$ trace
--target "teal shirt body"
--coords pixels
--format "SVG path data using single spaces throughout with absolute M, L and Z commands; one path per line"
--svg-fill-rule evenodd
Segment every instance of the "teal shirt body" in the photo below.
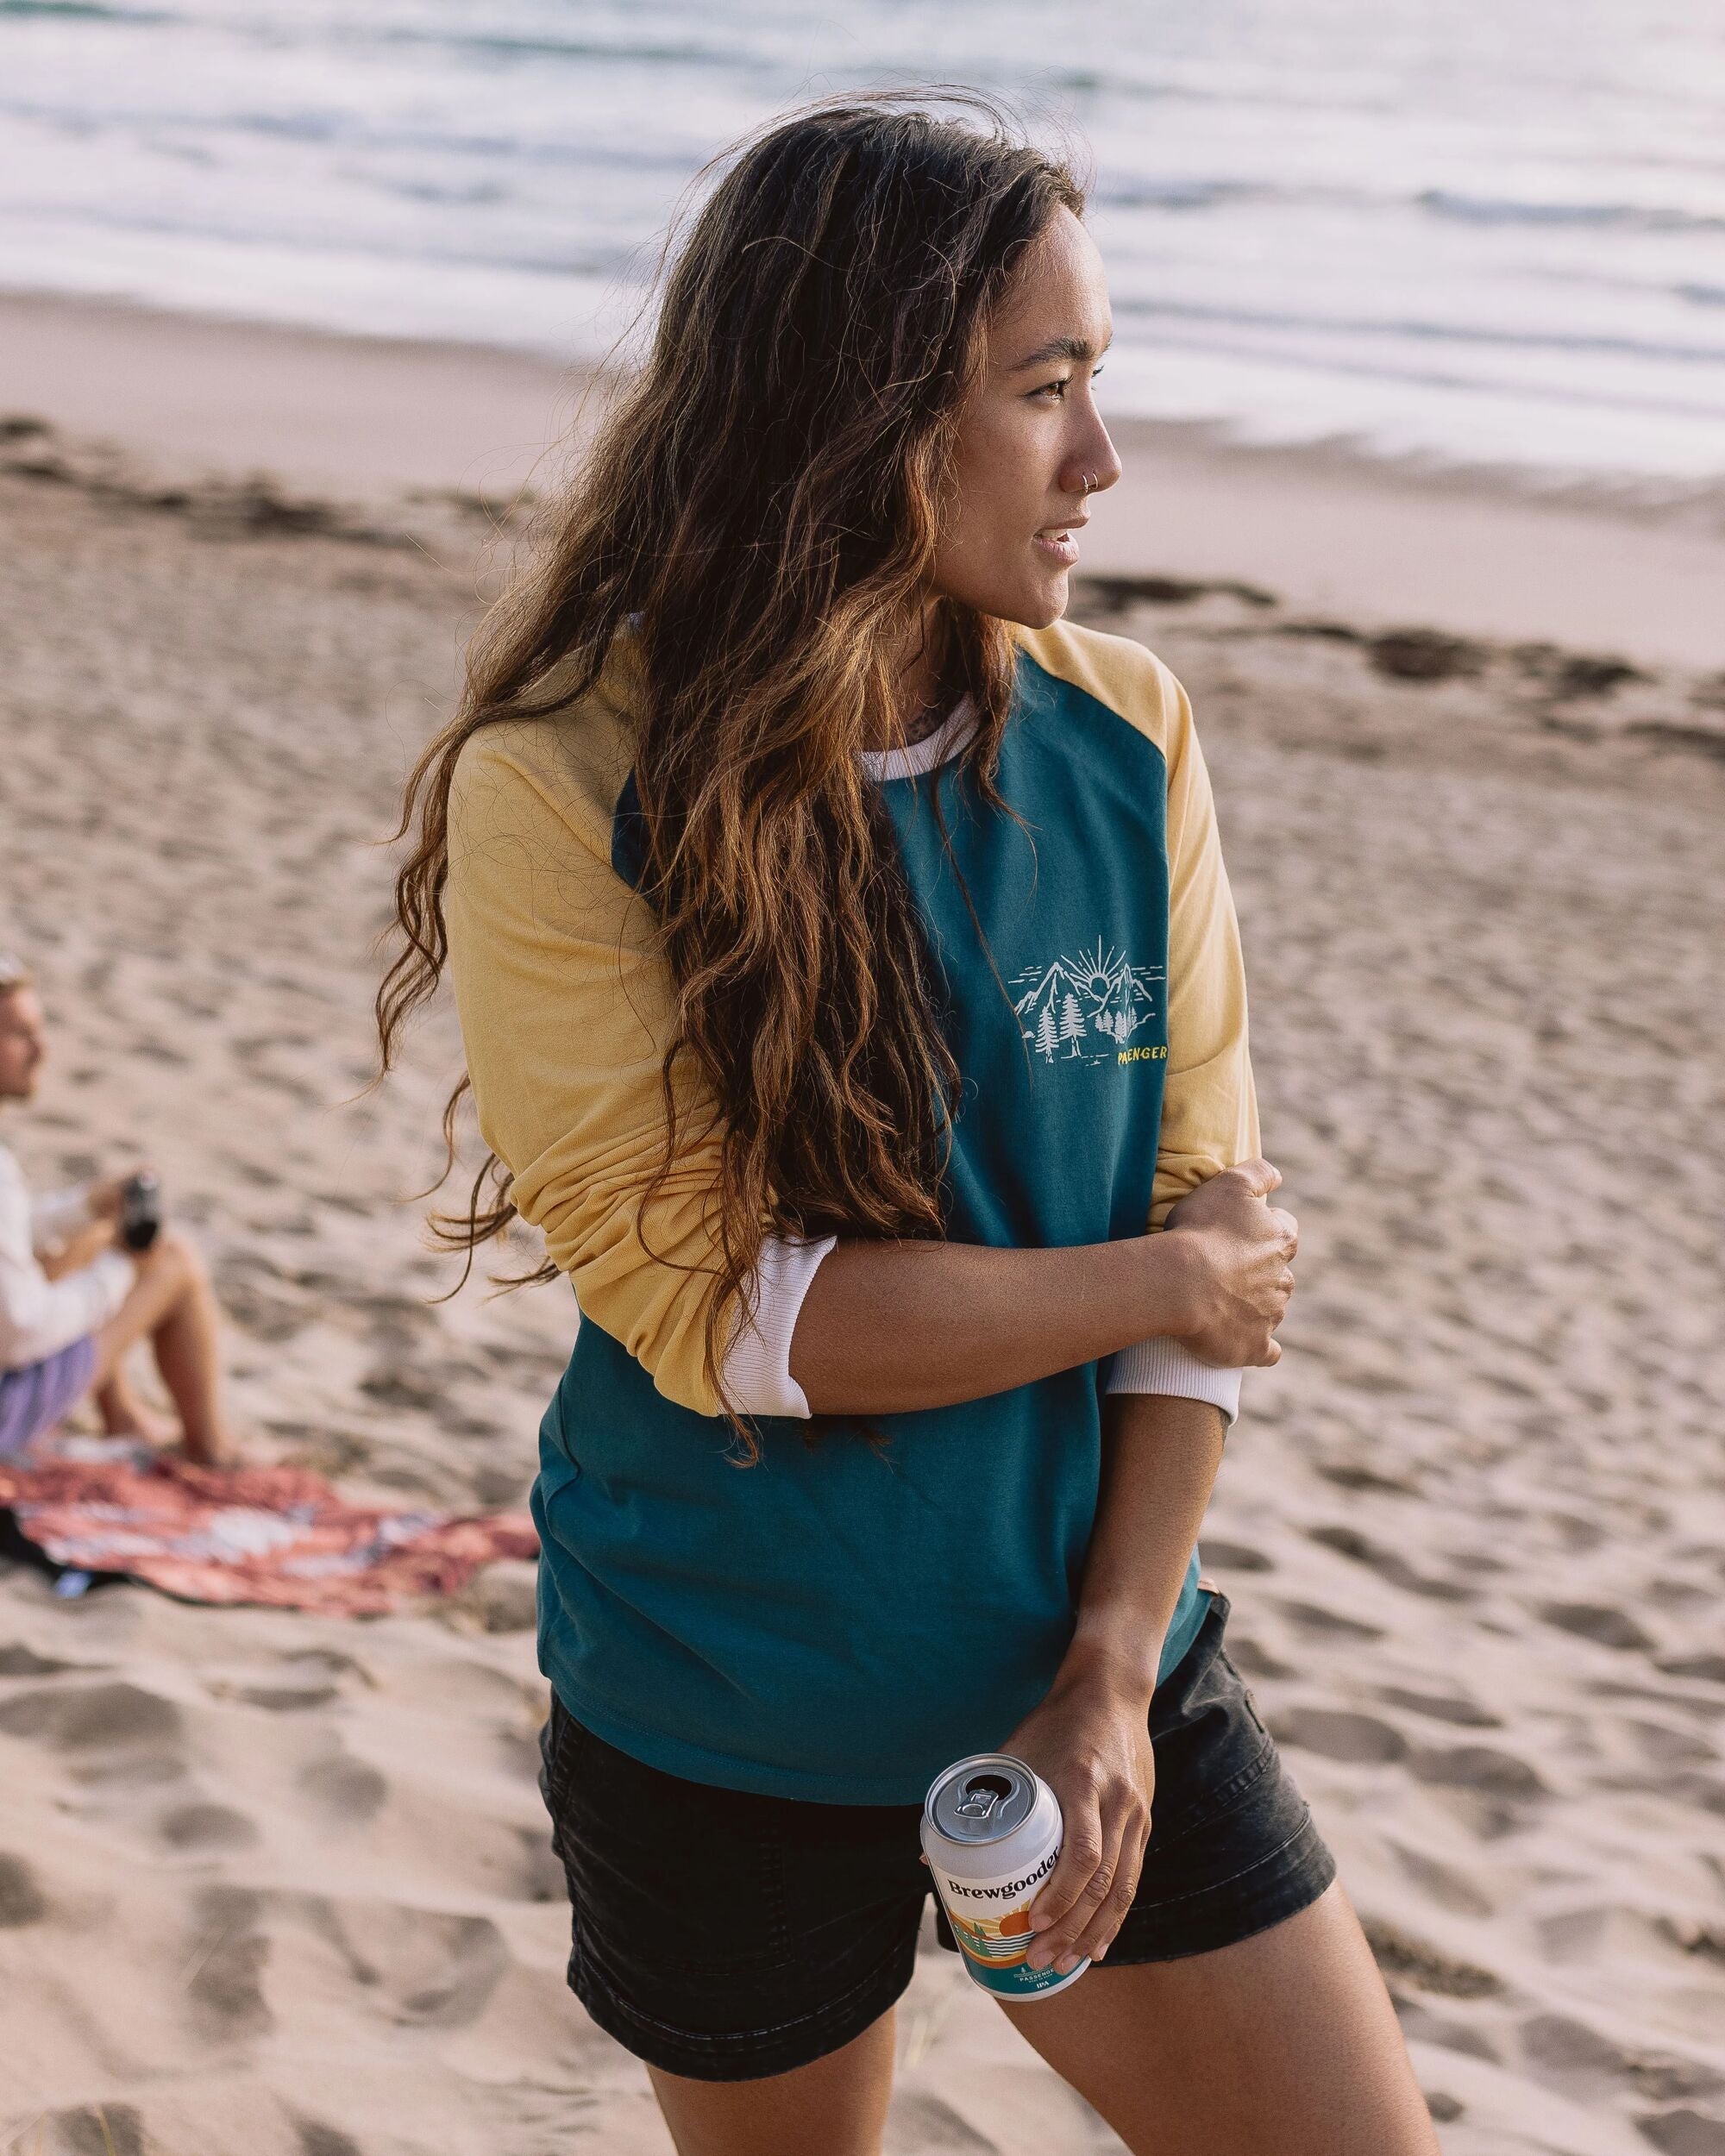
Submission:
M 667 1772 L 726 1788 L 836 1802 L 917 1803 L 938 1770 L 964 1754 L 996 1748 L 1048 1689 L 1070 1640 L 1099 1492 L 1105 1361 L 970 1403 L 873 1418 L 885 1445 L 874 1447 L 838 1420 L 762 1420 L 760 1463 L 738 1467 L 725 1425 L 670 1402 L 619 1343 L 587 1319 L 543 1426 L 534 1508 L 543 1543 L 540 1593 L 541 1664 L 572 1714 L 609 1743 Z M 1169 881 L 1164 759 L 1153 742 L 1092 695 L 1048 674 L 1021 652 L 997 783 L 1023 824 L 983 805 L 956 761 L 921 776 L 881 782 L 949 1005 L 948 1033 L 963 1081 L 946 1185 L 950 1238 L 995 1247 L 1068 1247 L 1144 1233 L 1151 1207 L 1166 1056 Z M 1163 1650 L 1164 1677 L 1191 1646 L 1206 1608 L 1195 1550 Z M 634 881 L 630 789 L 614 824 L 613 865 Z

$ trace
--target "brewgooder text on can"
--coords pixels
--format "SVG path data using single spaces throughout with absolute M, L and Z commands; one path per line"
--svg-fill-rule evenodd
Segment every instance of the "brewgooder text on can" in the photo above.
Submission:
M 972 1979 L 998 1996 L 1013 2001 L 1048 1996 L 1076 1981 L 1090 1965 L 1087 1959 L 1068 1972 L 1029 1966 L 1027 1957 L 1033 1940 L 1029 1910 L 1058 1860 L 1063 1828 L 1059 1806 L 1051 1789 L 1023 1762 L 1006 1755 L 978 1755 L 958 1762 L 934 1779 L 925 1799 L 920 1835 L 938 1896 Z

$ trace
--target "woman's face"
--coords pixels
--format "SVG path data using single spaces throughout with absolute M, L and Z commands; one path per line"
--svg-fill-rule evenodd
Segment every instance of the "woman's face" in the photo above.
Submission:
M 1082 222 L 1063 208 L 1036 245 L 989 326 L 984 373 L 961 417 L 951 495 L 936 555 L 935 580 L 938 592 L 994 617 L 1041 629 L 1060 617 L 1067 608 L 1070 572 L 1078 557 L 1078 534 L 1088 516 L 1088 494 L 1113 485 L 1122 468 L 1095 402 L 1094 379 L 1113 331 L 1101 257 Z

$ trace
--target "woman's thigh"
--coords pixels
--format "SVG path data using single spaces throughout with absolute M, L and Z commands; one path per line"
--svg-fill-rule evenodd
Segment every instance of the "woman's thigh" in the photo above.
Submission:
M 1437 2156 L 1438 2144 L 1387 1993 L 1354 1912 L 1338 1883 L 1313 1903 L 1271 1928 L 1214 1952 L 1122 1968 L 1098 1967 L 1060 1995 L 1004 2009 L 1026 2040 L 1101 2113 L 1137 2156 Z
M 878 2156 L 892 2086 L 894 2057 L 895 2013 L 891 2008 L 871 2026 L 840 2049 L 788 2072 L 744 2082 L 715 2083 L 675 2075 L 649 2065 L 649 2073 L 679 2156 Z

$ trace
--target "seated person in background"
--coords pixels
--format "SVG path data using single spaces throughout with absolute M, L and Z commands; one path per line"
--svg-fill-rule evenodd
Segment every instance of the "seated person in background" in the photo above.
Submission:
M 172 1231 L 160 1232 L 146 1250 L 126 1250 L 118 1237 L 124 1178 L 32 1197 L 15 1156 L 0 1144 L 0 1458 L 51 1428 L 92 1393 L 106 1432 L 164 1445 L 179 1438 L 188 1458 L 204 1464 L 220 1464 L 234 1456 L 220 1408 L 216 1301 L 201 1260 L 185 1238 Z M 28 969 L 16 959 L 0 954 L 0 1103 L 32 1099 L 47 1052 L 41 1010 Z M 129 1350 L 147 1337 L 179 1418 L 179 1427 L 148 1409 L 133 1391 L 122 1368 Z

